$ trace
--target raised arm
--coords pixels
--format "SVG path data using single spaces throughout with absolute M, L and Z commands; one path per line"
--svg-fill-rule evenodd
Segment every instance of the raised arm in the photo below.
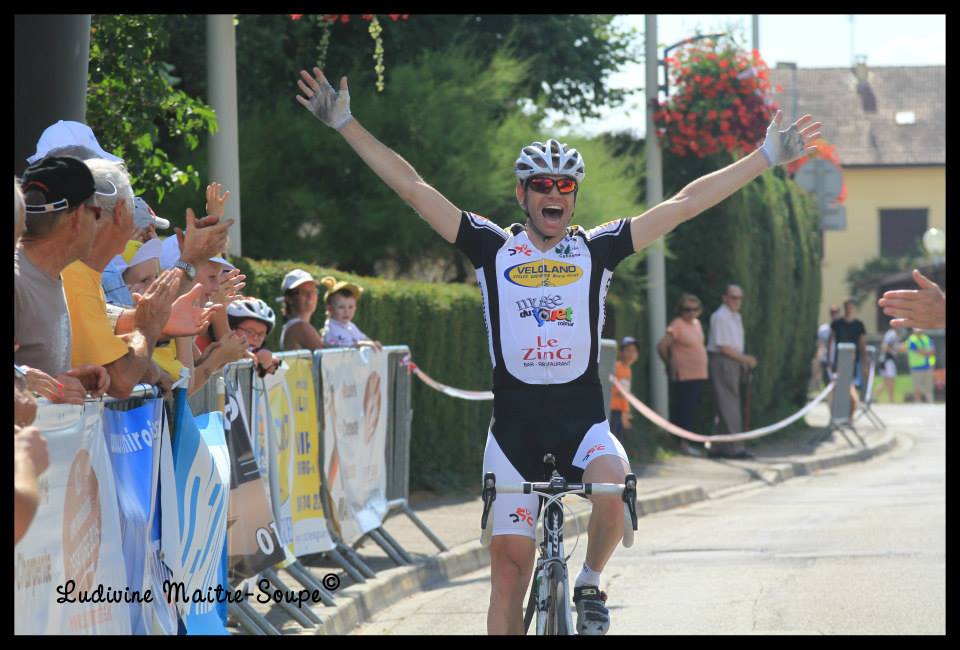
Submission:
M 808 146 L 810 142 L 820 137 L 820 122 L 812 123 L 811 115 L 805 115 L 784 131 L 779 130 L 782 120 L 782 111 L 778 111 L 767 131 L 766 139 L 760 148 L 740 160 L 690 183 L 673 197 L 662 202 L 631 221 L 631 230 L 635 251 L 639 251 L 683 222 L 693 218 L 725 199 L 760 175 L 771 166 L 790 162 L 816 150 L 816 146 Z
M 361 158 L 397 195 L 409 205 L 441 236 L 450 243 L 455 242 L 460 223 L 461 211 L 434 188 L 425 182 L 409 163 L 366 131 L 350 113 L 347 77 L 341 78 L 339 91 L 334 90 L 319 68 L 315 67 L 313 77 L 303 70 L 297 84 L 304 97 L 297 95 L 297 101 L 323 122 L 338 131 Z

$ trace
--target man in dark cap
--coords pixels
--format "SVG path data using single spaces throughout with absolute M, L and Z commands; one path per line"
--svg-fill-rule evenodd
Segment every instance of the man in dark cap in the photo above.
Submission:
M 43 371 L 66 385 L 79 381 L 87 392 L 101 393 L 106 390 L 106 374 L 102 367 L 86 366 L 71 370 L 71 336 L 70 322 L 60 273 L 68 264 L 90 253 L 100 209 L 93 203 L 97 190 L 91 172 L 83 162 L 73 157 L 50 157 L 28 167 L 23 175 L 21 188 L 24 196 L 26 219 L 25 229 L 15 253 L 15 285 L 14 318 L 16 351 L 14 362 Z

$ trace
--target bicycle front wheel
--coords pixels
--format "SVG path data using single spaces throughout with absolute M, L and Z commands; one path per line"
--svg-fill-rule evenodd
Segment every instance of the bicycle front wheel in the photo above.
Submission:
M 547 627 L 546 635 L 568 636 L 572 634 L 568 626 L 569 596 L 566 589 L 566 583 L 562 566 L 554 564 L 549 571 L 549 597 Z

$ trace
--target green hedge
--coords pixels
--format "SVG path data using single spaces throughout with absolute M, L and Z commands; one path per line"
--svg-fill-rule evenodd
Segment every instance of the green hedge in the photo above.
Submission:
M 668 321 L 674 317 L 674 307 L 682 292 L 694 293 L 703 301 L 702 323 L 708 335 L 710 314 L 722 304 L 721 296 L 728 282 L 741 285 L 744 295 L 742 311 L 745 333 L 745 351 L 759 358 L 752 380 L 751 427 L 773 423 L 805 404 L 811 359 L 815 351 L 818 309 L 821 292 L 821 232 L 818 225 L 819 211 L 814 201 L 799 186 L 787 180 L 782 170 L 769 171 L 720 204 L 678 227 L 667 239 L 673 257 L 666 264 Z M 665 176 L 671 183 L 671 195 L 699 176 L 731 162 L 725 157 L 700 160 L 679 159 L 665 155 Z M 715 411 L 712 389 L 706 388 L 698 415 L 698 432 L 710 433 Z

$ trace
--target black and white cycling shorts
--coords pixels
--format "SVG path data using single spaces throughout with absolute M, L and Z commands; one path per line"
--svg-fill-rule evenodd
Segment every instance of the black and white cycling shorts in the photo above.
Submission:
M 512 461 L 501 447 L 492 431 L 488 431 L 483 464 L 483 473 L 494 472 L 497 485 L 518 483 L 526 481 L 543 481 L 542 460 L 544 453 L 553 453 L 556 458 L 557 471 L 570 482 L 580 482 L 587 465 L 599 456 L 617 455 L 629 466 L 627 455 L 621 444 L 610 431 L 608 422 L 604 420 L 591 426 L 575 447 L 565 444 L 548 445 L 552 448 L 529 448 L 523 459 Z M 535 540 L 535 528 L 540 506 L 540 498 L 535 495 L 497 493 L 493 508 L 492 535 L 525 535 Z M 528 469 L 526 477 L 518 470 L 517 465 L 541 468 L 533 473 Z

